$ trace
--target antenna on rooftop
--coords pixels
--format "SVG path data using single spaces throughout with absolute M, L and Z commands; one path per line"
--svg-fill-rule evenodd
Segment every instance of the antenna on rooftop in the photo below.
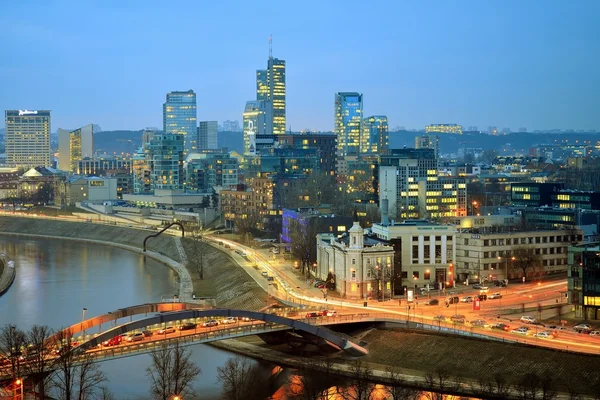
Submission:
M 272 58 L 272 34 L 270 34 L 269 39 L 269 58 Z

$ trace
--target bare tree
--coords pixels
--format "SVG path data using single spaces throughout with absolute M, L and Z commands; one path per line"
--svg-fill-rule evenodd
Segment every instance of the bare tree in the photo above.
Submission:
M 22 349 L 26 343 L 25 337 L 26 337 L 25 333 L 13 325 L 5 325 L 0 331 L 0 355 L 4 358 L 9 360 L 12 372 L 13 380 L 21 375 L 21 365 L 19 357 L 22 355 Z
M 46 382 L 47 374 L 51 368 L 53 361 L 48 355 L 52 350 L 51 338 L 52 334 L 52 330 L 48 326 L 42 325 L 33 325 L 30 330 L 26 333 L 26 340 L 28 344 L 24 365 L 26 374 L 32 381 L 38 397 L 43 400 L 46 394 Z
M 520 399 L 527 400 L 533 400 L 537 399 L 542 386 L 542 382 L 539 376 L 536 373 L 530 372 L 522 375 L 514 385 L 514 389 L 517 393 Z
M 289 231 L 291 250 L 293 256 L 301 260 L 301 272 L 305 274 L 305 269 L 310 264 L 312 255 L 315 251 L 316 247 L 316 237 L 317 231 L 313 224 L 310 223 L 310 220 L 304 220 L 305 224 L 292 218 L 290 221 Z
M 346 387 L 343 389 L 342 396 L 345 400 L 371 400 L 374 388 L 373 382 L 373 372 L 369 365 L 360 359 L 359 359 L 349 364 L 349 373 Z
M 101 394 L 101 395 L 106 393 L 104 389 L 100 388 L 100 384 L 107 380 L 104 374 L 100 369 L 98 364 L 97 364 L 89 353 L 85 353 L 80 356 L 76 372 L 78 395 L 78 400 L 90 400 L 94 399 L 98 396 L 97 389 L 101 389 Z
M 290 395 L 299 397 L 306 400 L 319 400 L 326 397 L 328 389 L 335 384 L 335 376 L 333 372 L 333 362 L 331 358 L 320 359 L 308 358 L 299 365 L 300 374 L 291 376 L 290 386 Z
M 430 400 L 440 400 L 444 399 L 446 395 L 458 389 L 459 383 L 452 379 L 448 371 L 442 368 L 438 368 L 432 373 L 427 373 L 425 376 L 425 382 L 426 386 L 429 391 L 425 396 Z
M 541 257 L 535 251 L 536 249 L 532 247 L 518 246 L 513 249 L 512 253 L 512 257 L 514 257 L 514 260 L 511 264 L 513 270 L 523 271 L 523 276 L 527 276 L 527 271 L 531 268 L 535 274 L 536 268 L 540 266 L 541 262 Z
M 237 230 L 239 234 L 251 233 L 252 231 L 257 229 L 260 221 L 261 223 L 261 218 L 259 214 L 255 212 L 248 212 L 250 213 L 240 215 L 236 215 L 234 222 L 234 225 Z
M 332 176 L 322 172 L 320 173 L 311 175 L 308 183 L 306 192 L 309 197 L 309 201 L 310 205 L 315 206 L 325 203 L 332 203 L 335 195 L 335 178 Z
M 237 356 L 229 359 L 223 366 L 217 368 L 217 379 L 223 386 L 222 400 L 262 400 L 269 396 L 268 390 L 269 386 L 268 381 L 260 372 L 255 364 L 249 359 Z
M 152 362 L 146 371 L 151 381 L 151 387 L 150 391 L 154 399 L 163 400 L 169 400 L 174 394 L 184 398 L 189 397 L 193 395 L 192 382 L 200 375 L 201 370 L 195 363 L 190 360 L 191 352 L 184 347 L 180 346 L 179 342 L 175 342 L 171 347 L 168 343 L 162 343 L 160 347 L 150 353 Z
M 510 390 L 510 385 L 507 380 L 506 376 L 500 373 L 496 373 L 490 378 L 482 377 L 478 382 L 475 391 L 483 398 L 493 397 L 494 398 L 507 398 Z
M 390 367 L 386 368 L 388 383 L 384 389 L 389 396 L 390 400 L 416 400 L 420 397 L 420 392 L 419 390 L 407 387 L 408 382 L 404 379 L 401 373 L 400 369 L 395 366 Z
M 197 270 L 199 277 L 199 279 L 204 280 L 204 258 L 207 244 L 204 241 L 204 236 L 208 232 L 200 227 L 196 227 L 198 228 L 192 230 L 188 236 L 188 240 L 186 240 L 188 252 L 188 266 Z
M 369 265 L 366 272 L 370 275 L 370 277 L 372 284 L 372 290 L 375 294 L 374 298 L 378 300 L 385 296 L 386 292 L 386 282 L 391 282 L 392 274 L 391 267 L 386 265 L 381 264 Z
M 59 331 L 53 338 L 55 349 L 59 356 L 55 361 L 53 365 L 55 372 L 51 377 L 51 383 L 54 395 L 63 400 L 70 400 L 74 398 L 75 388 L 75 353 L 71 349 L 73 345 L 72 332 L 68 329 Z

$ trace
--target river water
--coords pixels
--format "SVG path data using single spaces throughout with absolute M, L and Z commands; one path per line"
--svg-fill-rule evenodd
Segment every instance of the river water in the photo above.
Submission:
M 87 308 L 86 318 L 133 305 L 159 301 L 164 297 L 171 297 L 178 292 L 178 282 L 176 274 L 165 265 L 136 253 L 108 246 L 64 240 L 38 239 L 27 239 L 12 237 L 0 237 L 0 252 L 5 253 L 15 261 L 17 276 L 9 291 L 0 298 L 0 326 L 14 324 L 25 330 L 34 324 L 48 325 L 55 330 L 79 322 L 82 317 L 83 308 Z M 107 385 L 119 400 L 148 398 L 149 381 L 145 371 L 150 362 L 149 354 L 103 362 L 101 366 L 109 381 Z M 217 399 L 220 393 L 220 386 L 216 381 L 216 368 L 224 363 L 231 354 L 205 345 L 189 346 L 192 353 L 192 359 L 203 369 L 195 389 L 202 399 Z

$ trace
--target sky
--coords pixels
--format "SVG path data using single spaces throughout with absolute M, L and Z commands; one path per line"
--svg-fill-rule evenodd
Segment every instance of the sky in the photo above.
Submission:
M 428 123 L 457 123 L 486 130 L 488 126 L 536 129 L 600 129 L 600 0 L 555 1 L 551 0 L 465 1 L 357 1 L 351 0 L 255 1 L 154 1 L 150 0 L 44 1 L 4 1 L 0 6 L 0 109 L 52 109 L 52 129 L 74 129 L 89 123 L 99 124 L 103 130 L 135 130 L 147 127 L 162 127 L 162 105 L 168 91 L 194 89 L 198 100 L 198 120 L 240 120 L 246 101 L 255 99 L 255 70 L 267 68 L 269 34 L 273 36 L 273 56 L 287 61 L 287 125 L 293 129 L 332 130 L 334 94 L 339 91 L 363 92 L 364 115 L 387 115 L 390 127 L 422 128 Z

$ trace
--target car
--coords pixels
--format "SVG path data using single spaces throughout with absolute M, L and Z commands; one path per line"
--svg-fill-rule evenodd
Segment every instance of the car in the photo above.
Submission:
M 539 326 L 543 327 L 546 327 L 546 325 L 540 322 L 536 321 L 531 324 L 533 325 Z
M 218 321 L 213 319 L 214 320 L 210 320 L 204 323 L 203 322 L 203 327 L 209 327 L 218 326 L 219 324 L 219 322 Z
M 495 293 L 488 295 L 487 298 L 490 299 L 498 299 L 502 298 L 502 294 L 500 293 Z
M 473 284 L 472 287 L 474 289 L 479 289 L 483 286 L 480 284 Z
M 600 330 L 592 330 L 594 331 L 590 331 L 589 335 L 595 337 L 600 337 Z
M 497 323 L 493 325 L 492 324 L 491 329 L 496 329 L 500 330 L 507 331 L 510 329 L 510 325 L 503 323 Z
M 337 311 L 333 310 L 327 310 L 324 315 L 328 317 L 333 317 L 337 316 Z
M 240 319 L 244 322 L 250 322 L 255 320 L 249 317 L 243 317 Z
M 228 318 L 224 318 L 221 322 L 224 324 L 232 324 L 237 323 L 238 320 L 237 317 L 226 317 Z
M 180 331 L 196 329 L 197 325 L 196 323 L 192 322 L 187 322 L 178 327 Z
M 470 320 L 470 325 L 473 327 L 485 327 L 486 325 L 486 321 L 484 320 L 479 319 L 471 321 Z
M 455 323 L 466 323 L 466 319 L 465 315 L 456 314 L 450 317 L 450 319 Z
M 536 319 L 534 317 L 528 316 L 522 316 L 520 319 L 520 321 L 525 323 L 532 324 L 536 322 Z
M 425 301 L 424 305 L 428 305 L 432 306 L 437 305 L 439 304 L 439 300 L 437 299 L 432 299 Z
M 166 326 L 168 327 L 161 328 L 157 333 L 162 335 L 163 334 L 167 334 L 175 332 L 175 328 L 172 326 Z
M 469 296 L 466 296 L 462 298 L 461 297 L 460 302 L 466 303 L 473 302 L 473 297 Z
M 432 318 L 436 321 L 442 322 L 440 321 L 445 321 L 446 319 L 447 318 L 443 315 L 438 315 Z
M 266 277 L 267 281 L 274 281 L 274 277 L 272 276 L 268 276 Z
M 552 332 L 547 331 L 543 331 L 533 335 L 534 337 L 544 339 L 552 339 L 554 336 Z
M 573 327 L 574 329 L 575 330 L 579 332 L 582 331 L 588 331 L 586 332 L 592 331 L 592 329 L 591 325 L 587 324 L 578 324 Z
M 266 278 L 267 276 L 268 278 L 268 273 L 267 271 L 263 271 L 262 270 L 261 275 Z
M 128 342 L 133 342 L 140 341 L 144 340 L 145 335 L 141 332 L 137 333 L 135 333 L 128 336 L 127 339 Z
M 320 313 L 314 312 L 309 312 L 305 314 L 305 318 L 316 318 L 322 315 L 318 314 Z
M 153 334 L 153 332 L 149 330 L 143 330 L 142 333 L 143 333 L 145 337 L 151 337 Z
M 512 330 L 511 333 L 514 333 L 523 335 L 527 335 L 529 331 L 529 328 L 523 326 Z
M 117 336 L 103 342 L 103 345 L 106 346 L 113 346 L 120 345 L 122 342 L 123 338 L 121 335 L 117 335 Z
M 482 293 L 487 293 L 489 290 L 489 288 L 485 286 L 482 286 L 479 289 L 481 294 Z

